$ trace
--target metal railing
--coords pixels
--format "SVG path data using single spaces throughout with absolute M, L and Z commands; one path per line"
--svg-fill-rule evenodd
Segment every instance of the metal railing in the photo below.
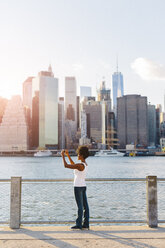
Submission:
M 85 179 L 88 183 L 88 191 L 94 192 L 94 190 L 102 190 L 99 197 L 96 194 L 94 198 L 92 192 L 88 196 L 88 200 L 92 202 L 92 196 L 94 202 L 90 205 L 93 211 L 93 205 L 96 209 L 100 207 L 101 211 L 104 211 L 104 219 L 97 215 L 90 219 L 90 223 L 145 223 L 152 227 L 156 227 L 158 223 L 165 223 L 165 220 L 158 220 L 157 182 L 165 183 L 165 178 L 158 178 L 155 176 L 149 176 L 145 178 L 95 178 Z M 73 221 L 66 220 L 64 221 L 54 217 L 49 220 L 48 211 L 49 207 L 51 210 L 50 215 L 54 214 L 55 211 L 58 216 L 58 210 L 65 207 L 59 203 L 61 198 L 63 198 L 63 202 L 68 203 L 69 209 L 73 200 L 73 196 L 68 195 L 65 191 L 69 192 L 72 191 L 72 179 L 23 179 L 20 177 L 13 177 L 10 179 L 0 179 L 0 186 L 7 183 L 7 192 L 1 198 L 1 203 L 5 204 L 7 205 L 0 206 L 0 210 L 3 211 L 3 209 L 8 212 L 7 219 L 3 221 L 0 221 L 1 224 L 9 224 L 11 228 L 19 228 L 21 224 L 58 224 L 73 223 Z M 128 190 L 128 186 L 124 190 L 123 182 L 135 182 L 133 183 L 146 182 L 146 188 L 143 184 L 139 190 L 139 192 L 147 200 L 141 204 L 144 211 L 143 219 L 132 220 L 128 218 L 124 220 L 119 219 L 117 220 L 111 219 L 109 216 L 109 208 L 106 213 L 104 204 L 102 204 L 103 199 L 110 197 L 105 204 L 109 202 L 111 197 L 115 197 L 116 191 L 122 195 L 125 193 L 130 197 L 127 199 L 126 210 L 133 197 L 135 192 Z M 118 195 L 114 204 L 108 203 L 111 205 L 119 204 L 118 209 L 122 211 L 122 202 L 120 195 Z M 116 182 L 122 182 L 122 187 L 116 189 Z M 136 205 L 129 209 L 129 213 L 134 213 Z M 48 217 L 48 220 L 40 219 L 40 215 Z M 138 203 L 138 197 L 135 197 L 134 204 Z M 73 205 L 72 209 L 75 213 L 75 208 Z M 134 184 L 130 186 L 132 190 Z M 65 217 L 65 211 L 62 216 Z M 67 202 L 69 198 L 71 202 Z M 9 183 L 10 184 L 10 190 L 9 191 Z M 9 207 L 9 201 L 10 203 L 10 210 Z M 38 215 L 39 219 L 36 219 Z

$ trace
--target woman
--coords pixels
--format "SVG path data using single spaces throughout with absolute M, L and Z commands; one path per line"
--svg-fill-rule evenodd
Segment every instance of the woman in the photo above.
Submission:
M 63 159 L 64 167 L 66 168 L 73 169 L 74 171 L 74 189 L 75 199 L 77 204 L 78 210 L 78 216 L 76 220 L 76 225 L 70 228 L 73 229 L 80 229 L 85 228 L 89 229 L 89 209 L 86 194 L 86 184 L 85 179 L 88 165 L 87 164 L 85 160 L 89 155 L 88 148 L 85 146 L 80 146 L 77 151 L 78 156 L 78 160 L 80 160 L 80 163 L 74 163 L 70 156 L 68 151 L 66 150 L 62 150 L 61 154 Z M 67 156 L 70 162 L 71 163 L 67 163 L 65 159 L 65 155 Z M 83 217 L 83 209 L 84 211 L 84 220 Z

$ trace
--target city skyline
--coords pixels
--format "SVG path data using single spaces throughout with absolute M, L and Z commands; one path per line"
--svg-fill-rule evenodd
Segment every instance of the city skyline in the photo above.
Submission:
M 28 135 L 27 146 L 33 148 L 41 147 L 62 148 L 68 147 L 67 149 L 75 148 L 79 144 L 87 144 L 93 147 L 103 148 L 111 146 L 115 147 L 119 145 L 120 148 L 124 148 L 128 144 L 134 143 L 146 147 L 148 144 L 152 146 L 159 145 L 160 134 L 164 132 L 163 126 L 159 126 L 164 123 L 164 119 L 161 105 L 156 107 L 147 101 L 147 97 L 136 94 L 123 95 L 123 77 L 118 83 L 118 71 L 117 74 L 117 81 L 114 82 L 120 92 L 117 99 L 117 108 L 116 114 L 112 108 L 112 101 L 110 97 L 111 90 L 107 88 L 103 80 L 97 93 L 97 99 L 91 95 L 90 87 L 81 88 L 85 91 L 81 103 L 79 95 L 77 97 L 77 83 L 75 77 L 65 77 L 65 97 L 59 97 L 58 92 L 58 78 L 55 78 L 50 64 L 48 70 L 38 72 L 37 77 L 28 77 L 23 83 L 23 99 L 17 95 L 15 99 L 19 97 L 22 108 L 22 112 L 26 120 Z M 7 122 L 5 122 L 6 112 L 8 108 L 5 109 L 5 99 L 1 98 L 2 107 L 1 108 L 1 116 L 2 122 L 1 127 L 7 128 L 12 123 L 8 115 Z M 14 120 L 15 127 L 19 130 L 19 124 L 17 116 Z M 12 106 L 11 100 L 6 104 Z M 152 133 L 155 132 L 155 139 Z M 6 135 L 3 134 L 4 141 Z M 11 147 L 10 143 L 7 147 Z M 14 147 L 18 147 L 15 143 Z M 125 136 L 127 138 L 121 138 Z
M 21 92 L 18 92 L 14 94 L 8 95 L 0 95 L 0 97 L 10 100 L 13 96 L 17 96 L 17 95 L 22 97 L 22 101 L 24 93 L 22 87 L 23 89 L 23 84 L 27 81 L 37 77 L 37 73 L 35 76 L 28 76 L 28 78 L 21 83 Z M 96 91 L 90 86 L 86 86 L 78 84 L 78 82 L 77 81 L 77 85 L 80 85 L 77 88 L 77 96 L 80 96 L 81 98 L 81 89 L 82 87 L 86 88 L 90 88 L 92 93 L 91 95 L 92 96 L 97 98 L 98 97 L 97 94 L 99 88 L 100 88 L 103 81 L 100 81 L 100 84 L 96 86 Z M 123 78 L 123 74 L 120 71 L 116 70 L 112 75 L 111 83 L 110 87 L 106 87 L 106 89 L 111 91 L 110 97 L 113 102 L 113 78 L 115 74 L 118 74 L 122 76 Z M 162 97 L 163 99 L 161 103 L 162 110 L 165 112 L 165 91 L 163 92 L 162 93 Z M 152 104 L 156 106 L 160 104 L 158 103 L 153 103 L 149 100 L 147 94 L 146 96 L 148 100 L 148 104 Z M 62 97 L 64 97 L 65 93 L 64 95 L 65 85 L 62 93 L 61 91 L 61 94 L 59 94 L 59 98 Z M 132 93 L 126 94 L 128 93 L 126 93 L 122 95 L 132 95 Z M 105 81 L 106 84 L 106 82 L 105 77 L 104 77 L 101 79 Z M 48 69 L 43 70 L 45 71 L 49 71 L 49 67 Z M 133 93 L 136 95 L 137 94 L 138 96 L 138 93 L 137 92 Z M 74 76 L 70 76 L 72 77 L 76 79 L 76 77 Z M 122 83 L 125 83 L 123 79 Z M 125 88 L 125 84 L 123 84 L 124 86 Z M 58 86 L 58 90 L 59 92 L 59 88 Z M 94 92 L 96 93 L 93 94 L 93 92 Z M 51 65 L 52 64 L 48 65 L 51 66 Z M 64 77 L 67 78 L 67 76 Z M 41 69 L 40 71 L 42 71 Z
M 59 78 L 59 95 L 63 96 L 65 80 L 66 76 L 75 76 L 79 89 L 80 85 L 93 87 L 93 95 L 96 95 L 96 85 L 98 89 L 103 77 L 105 77 L 107 88 L 111 88 L 112 75 L 116 70 L 116 57 L 118 57 L 119 65 L 119 69 L 124 77 L 125 87 L 124 85 L 125 94 L 140 94 L 148 97 L 148 101 L 155 105 L 160 103 L 163 107 L 165 84 L 165 66 L 164 45 L 165 37 L 163 31 L 165 23 L 164 12 L 165 2 L 162 0 L 148 0 L 144 1 L 118 0 L 90 0 L 78 1 L 72 0 L 68 1 L 60 0 L 49 0 L 46 2 L 41 0 L 39 5 L 37 1 L 22 1 L 18 0 L 14 1 L 1 1 L 0 6 L 0 26 L 1 30 L 0 51 L 1 55 L 0 62 L 0 95 L 8 98 L 12 95 L 21 94 L 22 90 L 22 83 L 27 78 L 31 76 L 35 77 L 38 71 L 45 70 L 50 63 L 55 74 L 55 77 Z

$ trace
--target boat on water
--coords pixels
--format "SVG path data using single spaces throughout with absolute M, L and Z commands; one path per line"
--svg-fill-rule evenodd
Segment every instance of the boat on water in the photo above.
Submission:
M 52 156 L 52 152 L 49 150 L 39 150 L 38 152 L 34 153 L 34 157 L 48 157 Z
M 124 156 L 124 153 L 118 151 L 112 148 L 109 150 L 101 150 L 97 152 L 96 152 L 94 156 L 99 157 L 103 157 L 108 156 L 112 157 L 113 156 Z

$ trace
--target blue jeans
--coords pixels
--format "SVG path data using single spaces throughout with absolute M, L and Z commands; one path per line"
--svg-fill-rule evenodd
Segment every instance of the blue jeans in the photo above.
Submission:
M 78 216 L 76 220 L 76 226 L 80 227 L 81 229 L 82 227 L 82 221 L 83 215 L 83 211 L 84 209 L 84 214 L 83 225 L 87 227 L 89 227 L 89 210 L 86 194 L 86 187 L 74 187 L 74 191 L 76 203 L 77 203 L 78 211 Z

